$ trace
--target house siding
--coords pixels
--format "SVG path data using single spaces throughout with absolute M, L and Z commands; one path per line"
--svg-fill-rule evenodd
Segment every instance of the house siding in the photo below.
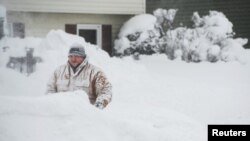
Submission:
M 123 23 L 129 19 L 133 15 L 123 15 L 91 14 L 84 14 L 62 13 L 47 13 L 25 12 L 20 12 L 8 11 L 7 14 L 7 21 L 10 23 L 14 23 L 16 22 L 25 24 L 25 35 L 26 37 L 30 36 L 39 37 L 45 37 L 49 31 L 53 29 L 58 30 L 58 29 L 66 31 L 65 30 L 65 24 L 97 24 L 108 25 L 112 25 L 112 42 L 113 42 L 117 35 Z
M 192 24 L 191 19 L 193 12 L 198 11 L 201 16 L 204 15 L 208 14 L 210 10 L 214 10 L 218 11 L 223 12 L 226 16 L 233 24 L 233 29 L 236 34 L 235 37 L 237 37 L 248 38 L 250 42 L 250 1 L 248 0 L 147 0 L 146 3 L 146 8 L 147 6 L 146 12 L 148 13 L 152 13 L 155 9 L 160 8 L 168 9 L 173 8 L 179 9 L 178 10 L 173 26 L 176 27 L 180 26 L 180 22 L 181 23 L 186 26 L 191 27 Z M 249 42 L 248 44 L 244 47 L 249 48 L 250 48 L 250 44 Z
M 126 14 L 124 15 L 131 14 L 136 14 L 145 13 L 145 0 L 2 0 L 3 5 L 10 11 L 14 11 L 35 12 L 42 12 L 63 13 L 79 13 L 98 14 Z

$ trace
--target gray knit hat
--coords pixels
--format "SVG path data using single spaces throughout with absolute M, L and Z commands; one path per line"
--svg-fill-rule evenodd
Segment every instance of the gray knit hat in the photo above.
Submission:
M 73 44 L 70 48 L 68 55 L 68 56 L 73 55 L 82 56 L 84 59 L 86 56 L 86 55 L 84 47 L 80 44 Z

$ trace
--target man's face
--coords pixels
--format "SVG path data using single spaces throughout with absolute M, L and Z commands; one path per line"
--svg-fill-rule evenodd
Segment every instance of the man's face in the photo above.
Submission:
M 75 67 L 81 63 L 82 63 L 84 59 L 83 58 L 83 57 L 75 55 L 71 55 L 69 56 L 68 57 L 69 63 L 74 67 Z

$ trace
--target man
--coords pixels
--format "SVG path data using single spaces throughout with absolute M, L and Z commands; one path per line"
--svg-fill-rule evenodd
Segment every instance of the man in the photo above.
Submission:
M 104 73 L 100 69 L 93 65 L 88 62 L 86 57 L 85 50 L 83 46 L 78 44 L 75 44 L 71 46 L 71 47 L 68 54 L 68 60 L 67 64 L 63 65 L 56 69 L 53 75 L 50 79 L 47 86 L 47 93 L 65 92 L 68 91 L 83 90 L 87 93 L 91 104 L 92 104 L 101 109 L 105 108 L 110 101 L 111 101 L 112 95 L 112 87 L 110 83 Z

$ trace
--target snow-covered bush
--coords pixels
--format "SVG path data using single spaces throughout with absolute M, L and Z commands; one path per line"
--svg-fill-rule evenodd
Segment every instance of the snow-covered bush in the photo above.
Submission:
M 160 9 L 156 9 L 153 13 L 153 15 L 157 18 L 157 22 L 156 25 L 158 29 L 159 29 L 162 36 L 165 35 L 165 31 L 172 28 L 172 24 L 174 20 L 176 14 L 178 10 L 176 9 L 169 9 L 169 10 L 158 8 Z
M 163 53 L 165 49 L 161 46 L 160 40 L 165 34 L 166 28 L 171 28 L 171 25 L 174 19 L 175 15 L 177 11 L 176 9 L 164 10 L 166 9 L 159 9 L 155 10 L 154 15 L 146 14 L 136 15 L 138 16 L 133 17 L 122 26 L 119 36 L 119 39 L 115 40 L 115 48 L 116 54 L 120 55 L 143 54 L 151 54 L 159 52 Z
M 233 39 L 234 33 L 232 29 L 233 25 L 226 17 L 223 13 L 215 11 L 210 11 L 208 15 L 201 17 L 199 15 L 196 11 L 191 18 L 194 23 L 194 28 L 186 28 L 180 27 L 173 30 L 168 30 L 166 36 L 164 36 L 165 49 L 165 53 L 167 54 L 169 59 L 182 58 L 182 60 L 196 62 L 204 61 L 215 62 L 219 60 L 226 61 L 241 60 L 241 55 L 245 54 L 243 46 L 247 43 L 247 39 Z
M 215 62 L 220 60 L 223 61 L 242 61 L 242 56 L 243 58 L 245 52 L 243 47 L 249 40 L 241 38 L 234 39 L 233 25 L 226 17 L 223 13 L 215 11 L 210 11 L 209 14 L 202 17 L 199 16 L 198 12 L 194 12 L 192 18 L 193 23 L 194 23 L 192 28 L 182 27 L 178 27 L 173 30 L 171 24 L 172 24 L 177 11 L 176 9 L 165 10 L 163 9 L 158 9 L 154 11 L 154 15 L 146 14 L 136 16 L 132 18 L 127 22 L 123 26 L 119 35 L 119 39 L 115 40 L 115 48 L 117 52 L 121 55 L 142 54 L 165 53 L 170 60 L 177 59 L 181 59 L 188 62 L 197 62 L 204 61 Z
M 115 46 L 116 54 L 123 55 L 130 55 L 135 53 L 146 54 L 152 54 L 160 51 L 159 44 L 157 43 L 159 39 L 160 35 L 160 33 L 156 26 L 156 24 L 157 20 L 155 16 L 148 14 L 143 14 L 133 17 L 123 25 L 119 34 L 119 38 L 115 42 Z

